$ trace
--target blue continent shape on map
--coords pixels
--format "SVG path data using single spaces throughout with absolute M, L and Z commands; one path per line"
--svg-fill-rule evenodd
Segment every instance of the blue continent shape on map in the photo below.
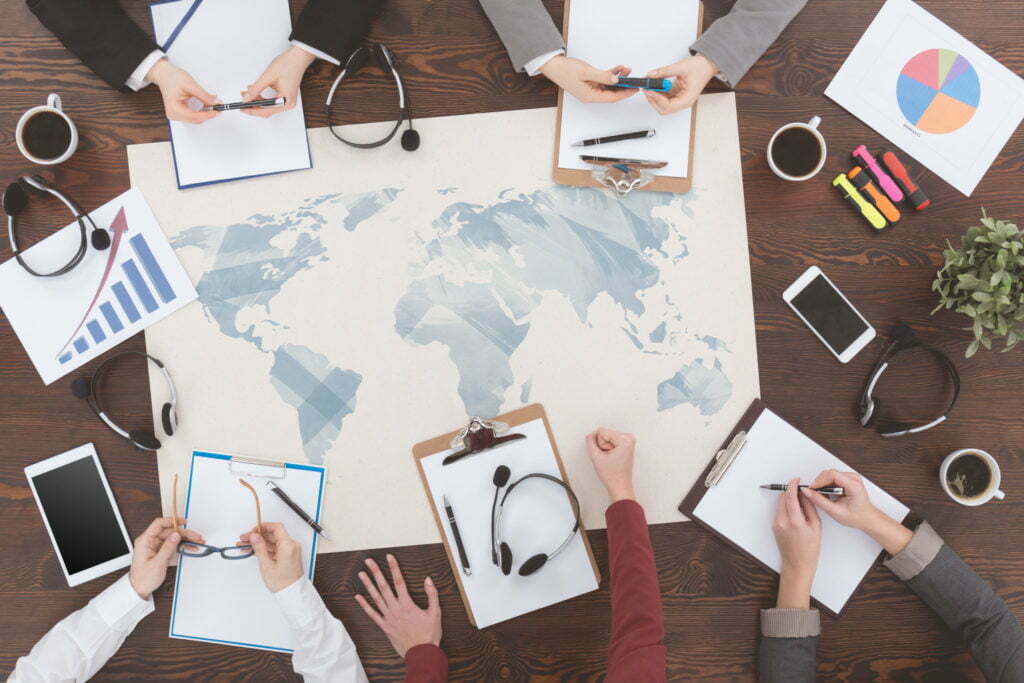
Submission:
M 671 378 L 660 383 L 657 390 L 658 410 L 663 411 L 687 403 L 697 407 L 704 416 L 712 415 L 722 408 L 732 395 L 732 384 L 723 371 L 720 363 L 717 358 L 712 367 L 706 367 L 701 359 L 697 359 L 685 366 Z
M 505 392 L 515 381 L 510 359 L 530 331 L 530 316 L 548 292 L 557 292 L 568 300 L 582 323 L 586 323 L 589 307 L 599 295 L 606 294 L 626 312 L 639 316 L 646 310 L 639 294 L 659 282 L 660 272 L 649 253 L 661 252 L 672 228 L 653 212 L 672 203 L 676 195 L 643 191 L 618 199 L 596 189 L 554 186 L 484 206 L 462 202 L 449 205 L 433 223 L 438 236 L 426 244 L 426 257 L 395 310 L 396 332 L 410 342 L 423 345 L 439 342 L 446 346 L 459 374 L 458 390 L 469 415 L 493 416 L 501 412 Z M 486 282 L 451 281 L 431 267 L 435 263 L 478 264 L 490 274 Z M 720 405 L 718 393 L 705 399 L 702 409 Z M 529 397 L 531 382 L 526 380 L 519 395 L 525 401 Z M 630 329 L 623 328 L 641 351 L 643 346 Z M 664 340 L 664 329 L 654 331 L 652 341 Z M 700 385 L 716 392 L 722 385 L 710 383 Z M 716 360 L 715 370 L 731 387 Z
M 307 199 L 296 209 L 272 216 L 257 214 L 244 221 L 226 226 L 195 226 L 180 233 L 171 243 L 175 249 L 199 248 L 212 258 L 213 264 L 201 277 L 196 287 L 204 313 L 217 324 L 222 334 L 249 342 L 262 352 L 274 354 L 269 378 L 282 400 L 296 409 L 304 453 L 309 461 L 322 464 L 325 454 L 340 432 L 344 417 L 354 412 L 362 376 L 356 372 L 331 366 L 327 358 L 304 346 L 285 343 L 269 349 L 253 323 L 240 328 L 237 315 L 245 308 L 260 306 L 270 315 L 272 301 L 289 279 L 327 258 L 317 233 L 337 214 L 344 213 L 341 225 L 346 231 L 353 231 L 394 201 L 401 190 L 388 188 L 382 190 L 354 195 L 330 194 Z M 295 238 L 285 250 L 272 244 L 274 238 L 289 232 L 295 232 Z M 271 318 L 267 324 L 278 325 Z

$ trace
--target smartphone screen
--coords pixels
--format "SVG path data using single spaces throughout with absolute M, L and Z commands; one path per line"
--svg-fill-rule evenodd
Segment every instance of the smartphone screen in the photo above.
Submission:
M 838 356 L 848 349 L 869 327 L 860 316 L 846 301 L 825 277 L 819 274 L 791 299 L 791 303 Z

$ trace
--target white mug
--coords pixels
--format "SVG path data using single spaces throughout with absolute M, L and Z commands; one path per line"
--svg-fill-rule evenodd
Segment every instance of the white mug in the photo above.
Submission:
M 988 502 L 993 499 L 1002 500 L 1006 495 L 1000 490 L 1001 478 L 1000 469 L 994 457 L 982 450 L 971 448 L 965 448 L 950 453 L 942 462 L 939 475 L 941 487 L 955 501 L 966 506 L 978 506 Z M 952 462 L 961 456 L 967 454 L 976 455 L 988 464 L 991 475 L 991 480 L 987 489 L 980 495 L 965 499 L 950 489 L 947 479 L 947 473 Z
M 67 160 L 76 151 L 79 140 L 78 131 L 71 119 L 63 112 L 61 98 L 56 92 L 48 95 L 46 104 L 37 106 L 26 111 L 19 119 L 16 127 L 15 138 L 18 149 L 24 157 L 35 164 L 44 165 L 55 165 Z M 63 118 L 70 128 L 70 139 L 67 149 L 58 157 L 51 159 L 40 159 L 31 154 L 27 149 L 22 138 L 23 130 L 26 123 L 31 117 L 43 111 L 48 111 L 56 114 Z
M 795 122 L 783 125 L 772 135 L 767 148 L 767 157 L 770 168 L 778 177 L 790 181 L 802 181 L 810 179 L 818 173 L 824 165 L 827 155 L 827 146 L 824 138 L 818 130 L 821 119 L 817 116 L 813 116 L 807 123 Z M 810 173 L 798 177 L 790 175 L 778 168 L 773 160 L 771 151 L 776 140 L 781 133 L 792 128 L 802 128 L 812 133 L 819 143 L 821 155 L 818 163 Z

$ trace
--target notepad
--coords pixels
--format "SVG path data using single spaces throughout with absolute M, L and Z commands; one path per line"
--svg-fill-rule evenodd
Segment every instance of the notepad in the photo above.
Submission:
M 272 60 L 288 48 L 291 23 L 288 0 L 161 0 L 150 6 L 156 40 L 174 64 L 185 70 L 208 92 L 227 102 L 239 101 L 243 90 L 260 76 Z M 171 141 L 179 189 L 312 167 L 300 97 L 296 107 L 265 119 L 234 111 L 222 112 L 215 118 L 200 124 L 170 121 Z
M 220 547 L 235 546 L 240 534 L 256 526 L 255 507 L 252 493 L 238 482 L 242 477 L 255 488 L 259 497 L 263 522 L 281 522 L 291 537 L 301 544 L 304 573 L 312 580 L 315 565 L 317 534 L 265 486 L 267 481 L 274 481 L 304 510 L 319 523 L 325 478 L 325 468 L 312 465 L 253 461 L 221 454 L 195 451 L 192 456 L 184 513 L 189 527 L 201 532 L 207 544 Z M 204 557 L 179 557 L 169 631 L 170 637 L 290 653 L 295 645 L 292 632 L 272 594 L 262 581 L 255 556 L 228 561 L 217 554 Z
M 781 493 L 759 489 L 762 484 L 787 482 L 794 477 L 800 477 L 803 483 L 810 483 L 823 469 L 854 471 L 852 467 L 833 455 L 756 400 L 727 443 L 740 431 L 746 431 L 746 443 L 716 485 L 707 487 L 704 480 L 714 464 L 700 478 L 680 509 L 775 572 L 780 570 L 781 558 L 771 529 Z M 842 526 L 822 511 L 820 515 L 822 526 L 821 552 L 811 596 L 835 615 L 841 611 L 881 553 L 882 547 L 861 531 Z M 907 507 L 872 482 L 864 479 L 872 503 L 880 510 L 898 521 L 904 520 L 910 511 Z

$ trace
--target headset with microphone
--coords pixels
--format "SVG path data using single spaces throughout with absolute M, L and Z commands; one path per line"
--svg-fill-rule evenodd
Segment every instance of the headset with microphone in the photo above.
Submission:
M 918 341 L 913 330 L 905 324 L 898 324 L 893 330 L 890 341 L 868 378 L 858 406 L 860 424 L 864 427 L 875 425 L 876 431 L 883 437 L 890 438 L 922 432 L 938 425 L 946 420 L 953 410 L 960 392 L 961 382 L 955 366 L 949 358 L 937 348 Z M 871 396 L 879 380 L 895 356 L 910 349 L 920 349 L 929 353 L 939 360 L 947 372 L 952 382 L 953 392 L 946 409 L 939 417 L 925 423 L 914 425 L 908 423 L 879 418 L 881 400 Z
M 370 149 L 382 146 L 394 137 L 405 120 L 409 126 L 401 135 L 401 145 L 403 149 L 410 152 L 418 149 L 420 142 L 419 133 L 413 128 L 407 94 L 397 68 L 393 54 L 384 44 L 376 44 L 372 48 L 379 66 L 385 73 L 390 73 L 397 88 L 399 103 L 398 117 L 391 131 L 382 139 L 370 142 L 357 142 L 346 139 L 339 134 L 332 118 L 331 107 L 336 92 L 343 80 L 354 75 L 366 64 L 369 54 L 368 48 L 361 46 L 351 53 L 330 88 L 325 104 L 326 116 L 329 130 L 340 141 L 349 146 L 362 149 Z
M 80 264 L 87 252 L 89 240 L 95 249 L 102 251 L 110 247 L 111 241 L 107 231 L 98 228 L 91 217 L 83 212 L 75 201 L 49 184 L 38 175 L 27 175 L 8 185 L 3 195 L 2 206 L 8 217 L 8 235 L 11 248 L 18 263 L 30 274 L 37 277 L 54 277 L 66 274 Z M 62 202 L 70 211 L 79 225 L 81 237 L 77 251 L 65 265 L 51 272 L 38 272 L 26 263 L 17 244 L 15 233 L 17 216 L 25 210 L 32 195 L 41 196 L 53 196 Z M 87 240 L 86 220 L 92 226 L 91 237 Z
M 492 562 L 501 568 L 502 573 L 506 576 L 512 574 L 513 554 L 509 543 L 504 540 L 501 533 L 501 520 L 505 505 L 511 494 L 521 483 L 531 480 L 548 481 L 564 489 L 569 498 L 574 516 L 574 524 L 565 539 L 551 553 L 539 553 L 532 556 L 520 565 L 517 573 L 521 576 L 528 576 L 534 574 L 565 549 L 579 532 L 581 525 L 581 516 L 579 502 L 575 494 L 566 482 L 554 476 L 543 473 L 532 473 L 521 477 L 507 487 L 499 502 L 498 497 L 501 490 L 508 483 L 511 473 L 507 466 L 501 465 L 494 471 L 493 482 L 496 487 L 491 516 L 491 540 Z
M 106 413 L 100 400 L 98 389 L 107 371 L 116 360 L 131 356 L 142 356 L 155 365 L 161 372 L 169 389 L 170 401 L 164 404 L 161 411 L 161 420 L 164 432 L 169 436 L 173 435 L 177 427 L 177 418 L 176 414 L 177 396 L 175 386 L 169 372 L 162 362 L 149 354 L 137 351 L 128 351 L 113 356 L 102 363 L 96 370 L 92 378 L 77 378 L 72 382 L 71 391 L 78 398 L 84 400 L 98 417 L 113 431 L 141 450 L 152 451 L 158 450 L 162 444 L 150 430 L 126 430 L 113 421 Z

